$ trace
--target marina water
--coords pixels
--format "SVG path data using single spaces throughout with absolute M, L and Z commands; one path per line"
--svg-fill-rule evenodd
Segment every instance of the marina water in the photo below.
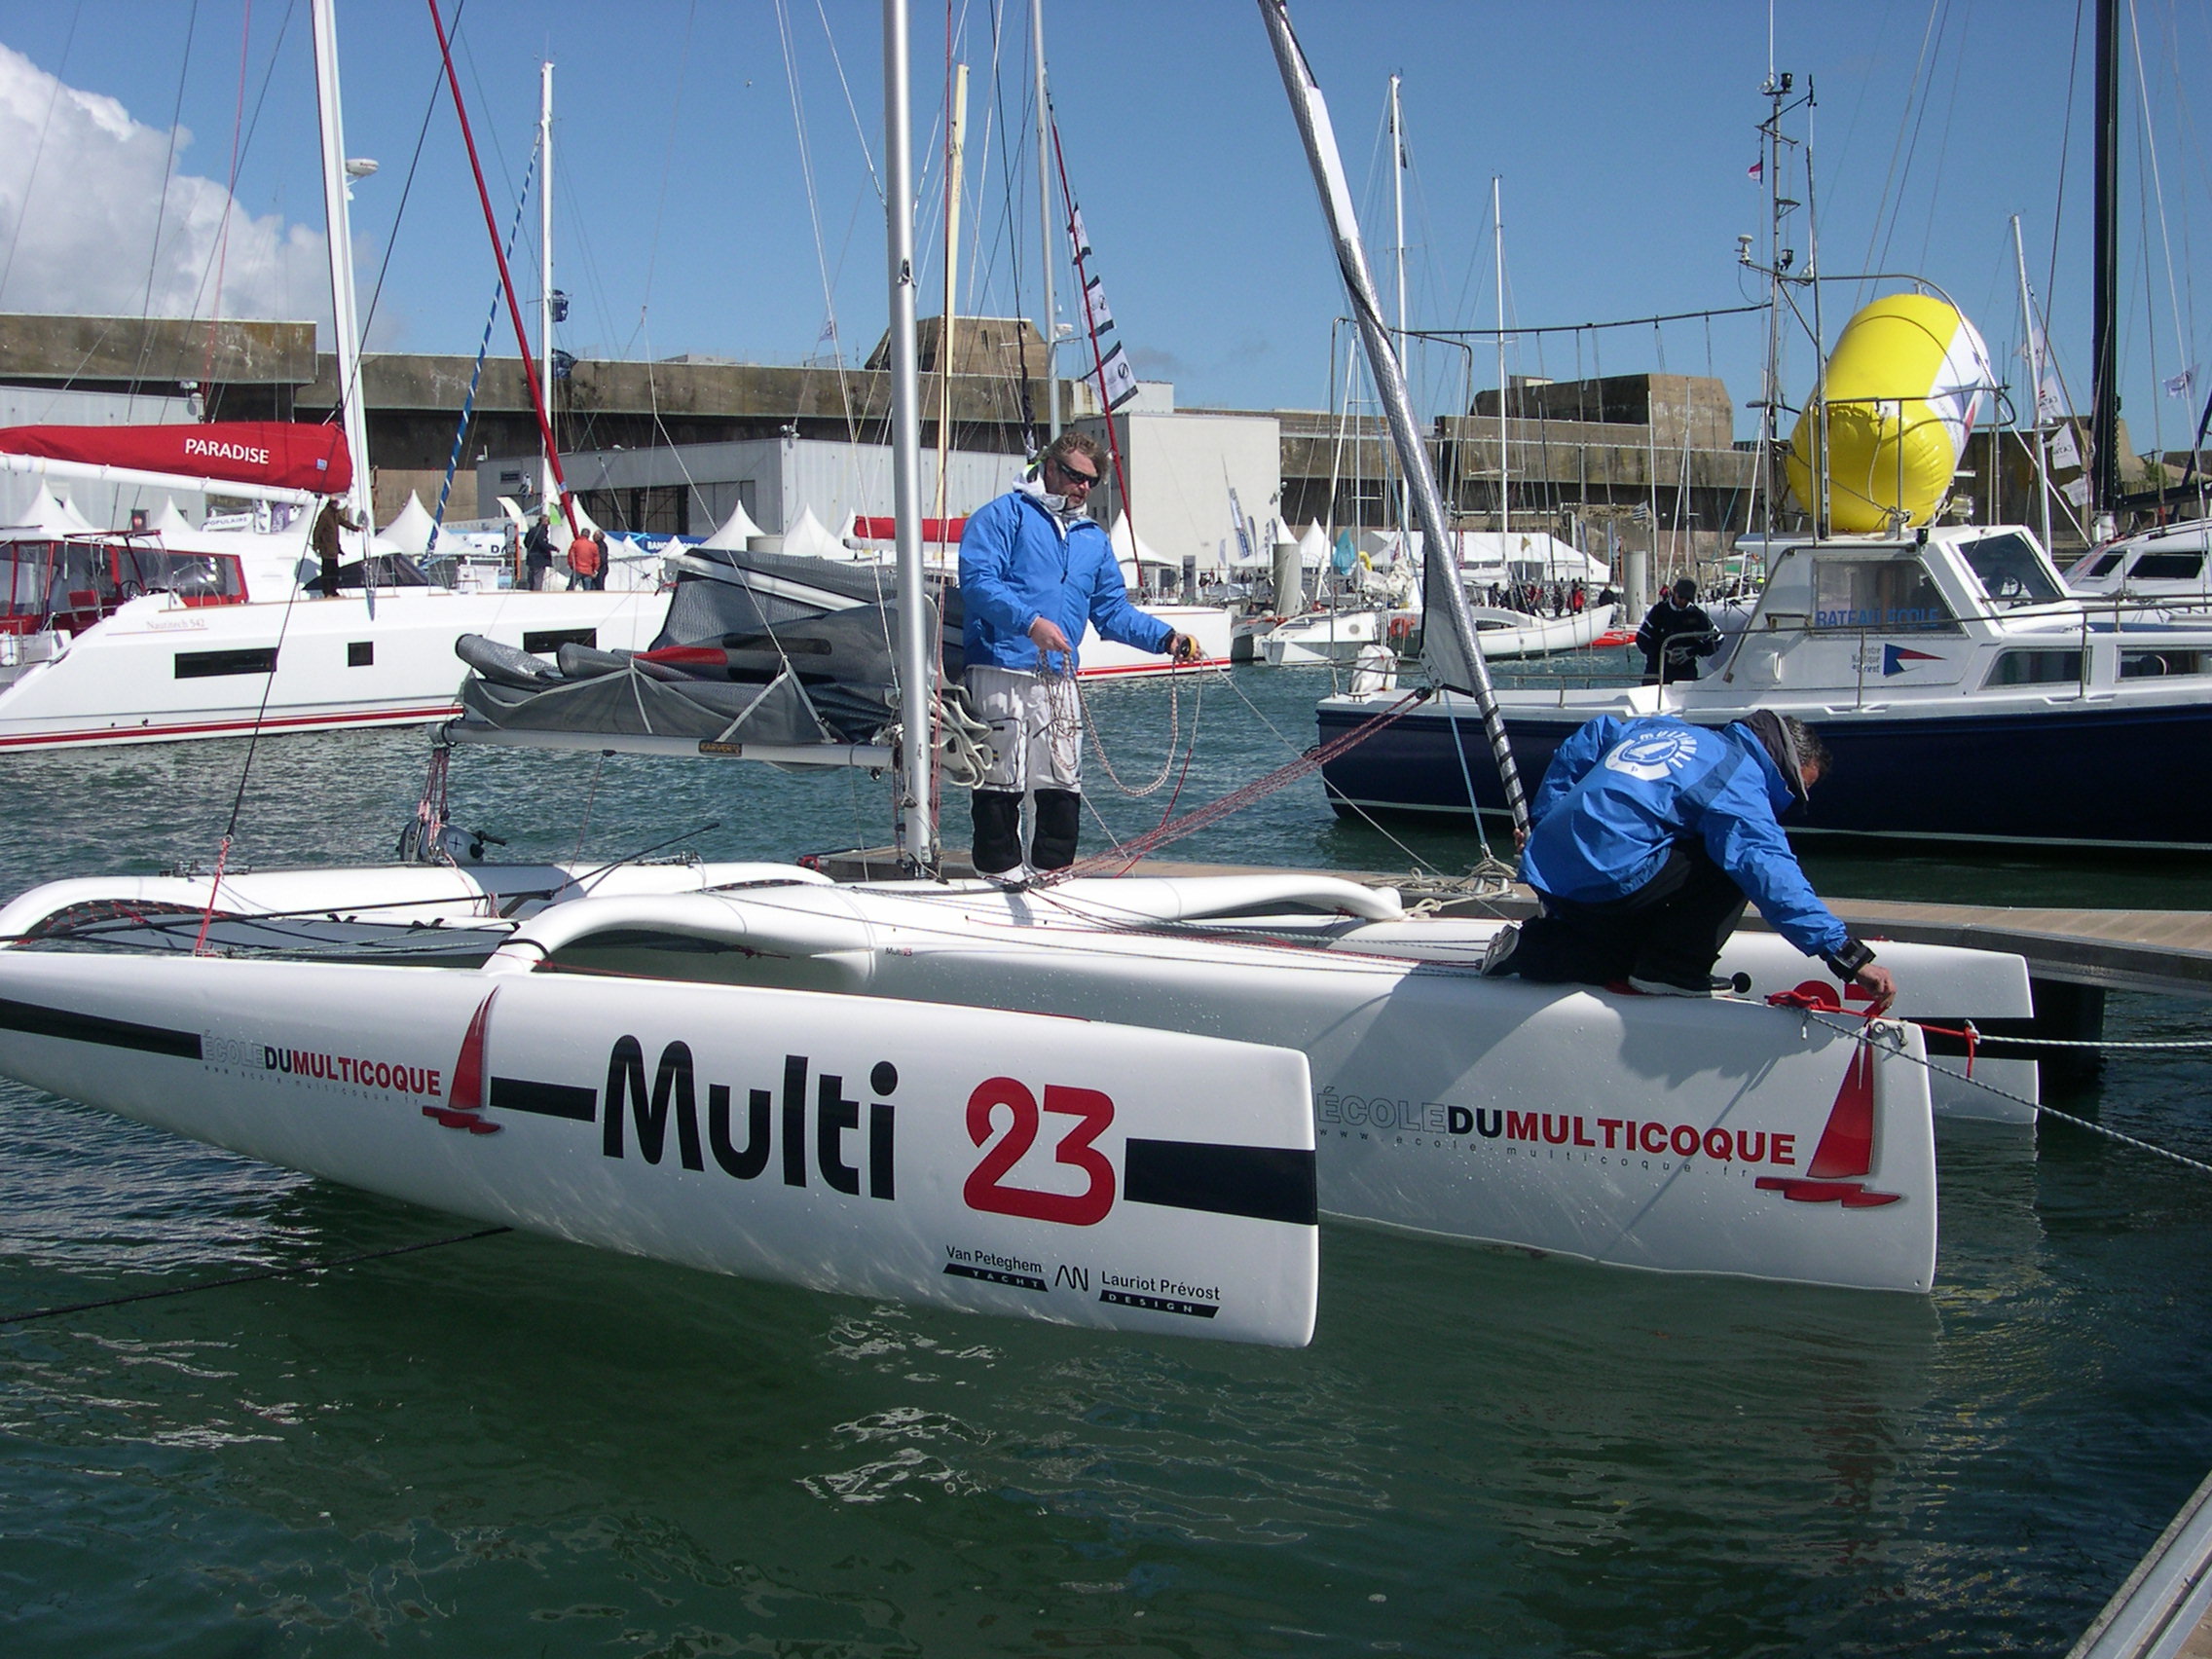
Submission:
M 1311 1348 L 1290 1353 L 982 1320 L 724 1279 L 512 1234 L 0 1328 L 0 1648 L 11 1654 L 1137 1654 L 1732 1655 L 2063 1652 L 2212 1464 L 2202 1382 L 2212 1351 L 2212 1178 L 2053 1123 L 2040 1133 L 1941 1124 L 1942 1256 L 1928 1299 L 1652 1275 L 1324 1225 L 1321 1320 Z M 230 1157 L 14 1086 L 0 1085 L 0 1313 L 187 1286 L 455 1236 L 471 1225 Z M 887 839 L 887 782 L 788 776 L 747 765 L 462 750 L 454 762 L 455 820 L 507 838 L 499 857 L 617 857 L 640 849 L 772 859 Z M 11 757 L 5 890 L 67 874 L 212 865 L 247 749 L 229 742 Z M 412 730 L 270 740 L 255 752 L 232 857 L 261 867 L 385 858 L 420 789 L 428 743 Z M 2212 909 L 2212 870 L 2198 862 L 1818 854 L 1807 863 L 1831 895 Z M 1092 754 L 1090 793 L 1118 835 L 1210 799 L 1307 747 L 1326 674 L 1260 669 L 1185 684 L 1174 717 L 1197 756 L 1148 797 L 1121 797 Z M 1169 855 L 1338 868 L 1466 867 L 1472 837 L 1338 825 L 1309 777 Z M 2212 1158 L 2204 1057 L 2136 1052 L 2055 1102 L 2198 1158 Z M 1169 692 L 1118 686 L 1089 698 L 1108 757 L 1125 784 L 1151 783 L 1168 753 Z M 2204 1004 L 2115 994 L 2109 1037 L 2212 1037 Z

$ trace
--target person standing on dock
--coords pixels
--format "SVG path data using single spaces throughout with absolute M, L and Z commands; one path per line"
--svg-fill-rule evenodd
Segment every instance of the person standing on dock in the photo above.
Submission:
M 1759 711 L 1717 731 L 1664 716 L 1630 721 L 1607 716 L 1589 721 L 1559 747 L 1530 804 L 1519 873 L 1540 898 L 1540 914 L 1498 935 L 1481 967 L 1486 977 L 1516 976 L 1540 983 L 1625 984 L 1643 994 L 1703 997 L 1719 987 L 1712 968 L 1751 902 L 1779 935 L 1887 1008 L 1896 995 L 1894 978 L 1813 893 L 1778 821 L 1829 768 L 1829 756 L 1815 732 L 1795 719 Z
M 1719 636 L 1707 613 L 1695 604 L 1696 585 L 1688 576 L 1677 579 L 1644 616 L 1634 642 L 1645 657 L 1644 684 L 1660 684 L 1698 678 L 1694 657 L 1713 655 L 1719 645 Z
M 1075 683 L 1078 645 L 1088 625 L 1106 639 L 1190 662 L 1199 658 L 1198 643 L 1130 604 L 1110 538 L 1085 509 L 1106 464 L 1104 449 L 1088 435 L 1065 431 L 1044 451 L 1036 480 L 1024 479 L 968 518 L 958 553 L 964 612 L 965 684 L 977 715 L 991 726 L 990 762 L 984 778 L 972 793 L 974 866 L 978 874 L 1007 886 L 1072 865 L 1080 832 L 1082 721 Z M 1020 827 L 1025 798 L 1033 817 L 1026 855 Z

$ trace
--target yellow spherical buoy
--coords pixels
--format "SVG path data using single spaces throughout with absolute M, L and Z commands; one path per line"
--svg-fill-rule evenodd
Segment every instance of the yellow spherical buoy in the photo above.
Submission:
M 1900 294 L 1874 301 L 1851 318 L 1831 354 L 1822 389 L 1800 417 L 1785 459 L 1788 482 L 1800 504 L 1816 514 L 1822 506 L 1819 481 L 1825 476 L 1829 528 L 1841 533 L 1870 533 L 1930 522 L 1947 494 L 1992 373 L 1985 346 L 1972 325 L 1952 306 L 1930 295 Z M 1825 458 L 1821 454 L 1825 408 Z

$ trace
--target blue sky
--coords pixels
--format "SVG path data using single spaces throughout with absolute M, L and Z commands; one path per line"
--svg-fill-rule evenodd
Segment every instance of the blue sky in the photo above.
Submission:
M 883 329 L 883 230 L 868 157 L 881 166 L 878 8 L 866 4 L 469 0 L 459 21 L 462 82 L 503 222 L 530 153 L 540 57 L 556 62 L 556 261 L 575 308 L 555 343 L 579 355 L 638 358 L 691 352 L 786 363 L 827 352 L 830 316 L 848 359 L 863 356 Z M 1495 313 L 1489 189 L 1502 177 L 1509 318 L 1524 327 L 1728 307 L 1759 296 L 1735 260 L 1736 237 L 1764 232 L 1765 192 L 1749 178 L 1770 45 L 1765 0 L 1567 0 L 1552 5 L 1299 0 L 1292 13 L 1329 99 L 1377 262 L 1391 242 L 1381 124 L 1389 74 L 1405 77 L 1409 267 L 1415 327 L 1490 326 Z M 235 134 L 242 145 L 221 266 L 230 314 L 318 314 L 321 219 L 306 0 L 0 0 L 0 310 L 206 313 Z M 1329 400 L 1331 320 L 1343 311 L 1307 170 L 1254 7 L 1239 0 L 1048 7 L 1047 51 L 1066 158 L 1124 343 L 1142 373 L 1172 380 L 1184 404 L 1319 408 Z M 1916 272 L 1942 285 L 1980 326 L 2005 371 L 2021 335 L 2008 216 L 2016 212 L 2064 370 L 2082 396 L 2088 367 L 2089 48 L 2075 0 L 1776 0 L 1774 62 L 1819 90 L 1814 134 L 1823 269 Z M 383 166 L 355 194 L 355 258 L 374 349 L 472 352 L 493 292 L 488 242 L 421 3 L 342 0 L 339 16 L 349 150 Z M 2125 70 L 2123 396 L 2135 448 L 2185 444 L 2212 367 L 2212 313 L 2195 322 L 2190 240 L 2211 198 L 2206 149 L 2176 67 L 2212 61 L 2206 0 L 2122 0 L 2143 48 L 2147 100 Z M 955 2 L 957 51 L 972 66 L 964 313 L 1034 312 L 1037 254 L 1024 4 L 1007 11 L 994 97 L 991 8 Z M 1508 367 L 1557 377 L 1655 368 L 1722 374 L 1739 406 L 1757 396 L 1756 330 L 1737 321 L 1520 339 Z M 943 195 L 938 149 L 948 11 L 923 5 L 914 19 L 914 98 L 928 312 L 936 310 Z M 1463 359 L 1436 350 L 1419 367 L 1431 411 L 1462 396 Z M 2156 382 L 2203 358 L 2190 398 L 2162 397 Z M 172 239 L 158 262 L 148 240 L 165 187 Z M 1785 395 L 1803 397 L 1812 357 L 1792 351 Z M 1855 297 L 1833 287 L 1824 309 L 1831 340 Z M 517 267 L 535 292 L 535 206 Z M 1480 346 L 1474 384 L 1493 384 L 1495 349 Z

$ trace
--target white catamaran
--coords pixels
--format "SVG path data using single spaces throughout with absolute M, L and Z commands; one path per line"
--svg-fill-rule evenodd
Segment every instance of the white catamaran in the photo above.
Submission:
M 423 1203 L 669 1260 L 815 1286 L 1140 1331 L 1300 1344 L 1311 1331 L 1320 1214 L 1627 1266 L 1914 1292 L 1934 1281 L 1938 1211 L 1931 1067 L 1916 1024 L 1848 1016 L 1839 985 L 1775 941 L 1739 940 L 1726 964 L 1797 1005 L 1649 998 L 1482 978 L 1474 965 L 1495 924 L 1410 916 L 1395 894 L 1323 876 L 1078 879 L 1031 892 L 941 879 L 928 811 L 938 739 L 921 580 L 904 9 L 886 0 L 888 209 L 901 566 L 896 685 L 837 685 L 810 670 L 854 643 L 820 632 L 684 646 L 655 662 L 570 651 L 558 676 L 479 674 L 457 738 L 502 736 L 486 710 L 656 685 L 736 727 L 757 707 L 779 762 L 883 767 L 897 775 L 907 879 L 842 887 L 794 865 L 498 866 L 452 862 L 435 791 L 426 792 L 416 866 L 65 881 L 0 908 L 0 1072 L 212 1142 Z M 1377 370 L 1404 424 L 1403 383 L 1375 313 L 1322 104 L 1277 0 L 1262 0 Z M 2018 958 L 1888 946 L 1911 1014 L 2015 1017 L 2029 1011 Z M 1431 671 L 1479 695 L 1489 690 L 1455 579 L 1430 594 Z M 748 736 L 639 736 L 615 719 L 594 747 L 758 757 Z M 1416 441 L 1403 446 L 1431 535 L 1442 518 Z

